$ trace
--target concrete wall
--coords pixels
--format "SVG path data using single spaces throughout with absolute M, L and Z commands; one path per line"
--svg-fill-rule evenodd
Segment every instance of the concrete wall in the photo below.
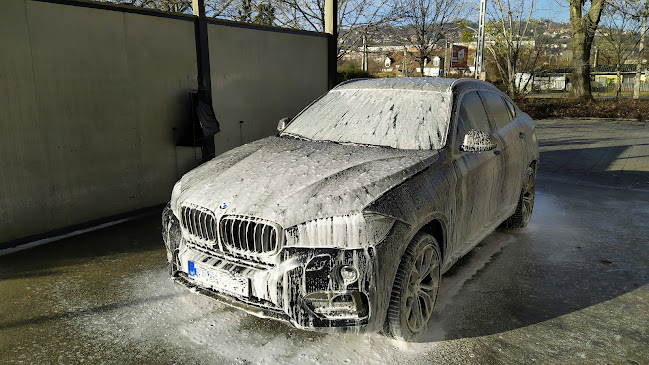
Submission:
M 188 91 L 197 88 L 197 67 L 194 19 L 121 10 L 117 7 L 76 6 L 29 0 L 4 0 L 0 18 L 0 210 L 0 249 L 2 244 L 166 202 L 174 182 L 185 172 L 199 163 L 201 153 L 192 148 L 175 146 L 174 128 L 187 123 L 191 114 Z M 326 89 L 326 71 L 321 64 L 326 60 L 326 41 L 324 37 L 247 29 L 240 26 L 210 25 L 215 111 L 222 124 L 217 154 L 240 143 L 238 120 L 245 120 L 244 140 L 248 141 L 273 133 L 277 119 L 295 112 Z M 315 64 L 293 67 L 278 47 L 306 47 L 313 57 L 302 59 Z M 282 78 L 289 71 L 295 74 L 284 84 Z M 235 57 L 227 56 L 235 44 Z M 273 65 L 278 56 L 283 64 Z M 305 77 L 296 74 L 307 71 Z
M 277 133 L 277 122 L 284 117 L 292 117 L 317 97 L 327 91 L 327 38 L 304 34 L 243 28 L 226 22 L 208 24 L 208 32 L 213 103 L 215 113 L 221 125 L 222 133 L 215 135 L 215 145 L 217 154 L 242 144 Z

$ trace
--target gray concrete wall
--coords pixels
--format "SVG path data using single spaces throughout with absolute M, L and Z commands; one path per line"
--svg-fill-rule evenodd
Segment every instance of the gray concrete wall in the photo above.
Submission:
M 200 161 L 200 151 L 185 147 L 176 147 L 173 129 L 188 121 L 191 111 L 187 91 L 198 88 L 194 24 L 193 18 L 179 19 L 121 11 L 26 0 L 4 0 L 0 18 L 0 210 L 0 244 L 167 202 L 174 181 Z M 215 110 L 223 131 L 218 137 L 217 154 L 239 144 L 239 120 L 245 120 L 244 141 L 250 141 L 273 133 L 277 119 L 295 112 L 326 89 L 326 71 L 320 63 L 326 62 L 325 37 L 246 29 L 240 26 L 210 25 Z M 288 60 L 277 47 L 306 48 L 313 55 L 302 60 L 323 59 L 310 65 L 285 64 Z M 240 53 L 237 57 L 227 56 L 228 52 Z M 281 80 L 290 71 L 288 82 Z
M 221 125 L 222 133 L 215 135 L 215 145 L 217 154 L 242 144 L 277 133 L 276 127 L 279 120 L 284 117 L 292 117 L 316 98 L 327 91 L 327 38 L 323 36 L 286 32 L 242 28 L 226 22 L 208 25 L 213 108 Z

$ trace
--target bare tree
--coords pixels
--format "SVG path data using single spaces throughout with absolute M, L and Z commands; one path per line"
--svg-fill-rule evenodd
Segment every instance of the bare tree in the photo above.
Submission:
M 184 13 L 191 12 L 192 0 L 99 0 L 105 2 L 128 5 L 171 12 L 177 12 Z
M 268 25 L 272 25 L 275 19 L 275 7 L 271 1 L 276 1 L 274 0 L 204 0 L 206 15 L 209 17 L 240 21 Z M 97 1 L 119 4 L 130 5 L 144 8 L 181 13 L 192 13 L 192 0 L 99 0 Z
M 499 75 L 507 87 L 508 94 L 512 97 L 516 96 L 526 89 L 527 84 L 533 77 L 528 78 L 523 85 L 517 85 L 517 73 L 526 72 L 531 74 L 538 65 L 541 56 L 547 45 L 547 40 L 542 37 L 542 32 L 539 26 L 539 21 L 533 19 L 535 7 L 535 0 L 518 0 L 514 2 L 509 0 L 493 0 L 487 8 L 488 16 L 492 19 L 487 26 L 487 32 L 490 36 L 490 41 L 487 47 L 495 62 Z
M 325 0 L 204 0 L 206 15 L 212 17 L 268 25 L 277 25 L 292 28 L 324 32 Z M 348 51 L 356 48 L 363 35 L 373 28 L 390 22 L 395 19 L 395 10 L 389 0 L 338 0 L 338 56 L 339 60 Z M 100 1 L 128 5 L 173 12 L 192 13 L 192 0 L 96 0 Z
M 570 19 L 572 34 L 573 57 L 572 61 L 573 71 L 571 83 L 572 85 L 571 94 L 573 98 L 588 100 L 593 100 L 591 89 L 590 78 L 590 56 L 594 37 L 601 18 L 602 12 L 608 0 L 569 0 Z
M 204 0 L 206 15 L 210 17 L 226 19 L 232 20 L 236 20 L 239 14 L 238 13 L 242 7 L 241 0 Z
M 432 59 L 433 51 L 436 45 L 443 39 L 447 38 L 449 32 L 458 28 L 458 19 L 466 14 L 464 1 L 459 0 L 400 0 L 399 5 L 400 17 L 404 25 L 414 33 L 413 45 L 415 49 L 415 52 L 407 51 L 419 63 L 422 77 L 424 74 L 424 67 L 427 61 Z
M 388 0 L 338 0 L 338 60 L 350 49 L 357 49 L 359 42 L 368 31 L 382 24 L 386 24 L 395 19 L 394 9 Z M 325 24 L 325 0 L 274 0 L 277 8 L 276 17 L 278 24 L 289 27 L 323 32 Z
M 616 72 L 616 98 L 620 97 L 622 90 L 622 77 L 621 73 L 622 67 L 629 60 L 638 56 L 637 47 L 644 36 L 641 29 L 641 16 L 643 9 L 639 7 L 640 3 L 626 0 L 622 1 L 618 1 L 607 4 L 603 14 L 600 26 L 596 34 L 600 52 L 604 58 L 610 57 L 610 63 L 614 64 Z
M 642 70 L 645 66 L 645 59 L 646 51 L 644 50 L 646 41 L 647 29 L 647 22 L 649 15 L 649 0 L 644 0 L 644 6 L 640 8 L 641 10 L 639 14 L 641 21 L 641 38 L 638 47 L 638 58 L 636 66 L 636 74 L 634 80 L 633 99 L 640 99 L 640 94 L 641 74 Z

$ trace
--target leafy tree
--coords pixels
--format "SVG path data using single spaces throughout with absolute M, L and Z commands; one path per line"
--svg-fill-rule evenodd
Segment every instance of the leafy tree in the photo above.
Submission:
M 474 42 L 476 39 L 475 35 L 478 31 L 475 29 L 471 28 L 469 22 L 465 20 L 461 20 L 458 24 L 459 29 L 461 32 L 460 38 L 461 42 L 467 43 Z

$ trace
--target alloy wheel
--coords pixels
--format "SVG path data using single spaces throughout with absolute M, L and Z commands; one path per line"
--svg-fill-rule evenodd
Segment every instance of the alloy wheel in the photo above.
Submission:
M 437 252 L 430 246 L 424 246 L 417 254 L 409 272 L 408 284 L 406 293 L 405 304 L 406 317 L 409 329 L 415 333 L 420 332 L 426 325 L 433 311 L 436 299 L 440 276 L 439 263 L 439 258 Z
M 527 176 L 527 179 L 525 185 L 523 189 L 523 205 L 522 209 L 523 221 L 527 224 L 531 218 L 534 204 L 535 193 L 535 189 L 534 182 L 535 184 L 534 174 L 532 173 Z

